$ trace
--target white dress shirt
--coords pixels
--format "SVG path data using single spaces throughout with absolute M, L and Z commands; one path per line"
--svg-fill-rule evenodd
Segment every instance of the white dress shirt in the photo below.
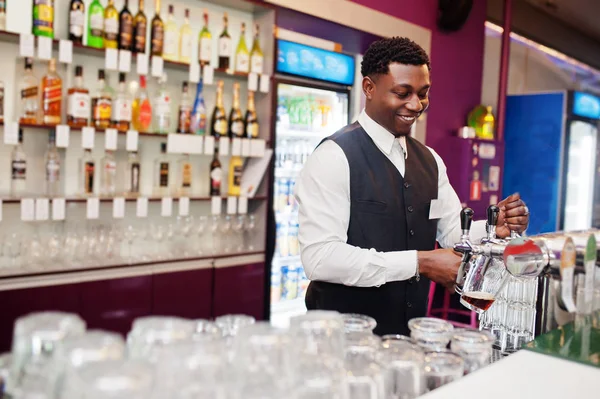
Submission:
M 309 279 L 362 287 L 379 286 L 392 281 L 406 280 L 416 275 L 417 257 L 417 250 L 379 252 L 372 248 L 361 248 L 347 244 L 347 233 L 350 216 L 350 172 L 348 160 L 340 146 L 332 140 L 327 140 L 316 149 L 308 159 L 297 180 L 295 187 L 295 194 L 299 207 L 299 240 L 302 264 Z M 443 248 L 450 248 L 461 239 L 460 218 L 461 204 L 456 193 L 449 182 L 444 162 L 434 150 L 429 148 L 437 163 L 438 169 L 438 198 L 442 203 L 443 211 L 437 227 L 437 240 Z M 405 137 L 396 138 L 388 131 L 368 116 L 363 109 L 357 120 L 377 146 L 391 161 L 403 177 L 405 172 L 405 160 L 408 156 Z M 485 237 L 485 220 L 472 223 L 471 237 L 475 240 Z

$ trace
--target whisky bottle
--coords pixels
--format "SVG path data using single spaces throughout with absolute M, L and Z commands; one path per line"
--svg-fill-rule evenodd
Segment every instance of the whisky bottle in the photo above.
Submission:
M 155 172 L 154 195 L 162 197 L 167 196 L 171 194 L 170 185 L 170 164 L 169 159 L 166 153 L 167 143 L 161 143 L 161 154 L 155 162 Z
M 186 134 L 190 133 L 191 120 L 192 106 L 191 99 L 188 88 L 188 81 L 183 82 L 181 100 L 179 110 L 178 130 L 176 132 Z
M 204 23 L 203 27 L 199 34 L 198 52 L 199 62 L 201 66 L 210 65 L 212 56 L 212 36 L 210 31 L 208 27 L 208 12 L 205 8 L 203 12 Z
M 129 0 L 125 0 L 124 6 L 120 14 L 119 19 L 119 49 L 126 50 L 131 50 L 133 42 L 133 16 L 130 11 L 128 7 Z
M 95 161 L 93 157 L 90 149 L 85 149 L 82 157 L 79 163 L 79 191 L 80 195 L 85 197 L 94 195 L 95 179 Z
M 117 129 L 122 132 L 126 132 L 130 128 L 132 117 L 132 101 L 126 87 L 126 73 L 119 73 L 119 84 L 118 91 L 112 102 L 112 127 Z
M 213 159 L 210 166 L 210 196 L 220 196 L 221 194 L 222 173 L 222 169 L 221 164 L 218 158 L 218 151 L 215 151 L 214 154 Z
M 82 44 L 84 31 L 85 17 L 85 5 L 83 0 L 71 0 L 70 6 L 69 19 L 69 39 L 73 42 L 78 44 Z
M 57 125 L 61 123 L 62 103 L 62 80 L 56 72 L 56 60 L 52 58 L 49 62 L 49 67 L 47 75 L 42 78 L 41 87 L 42 85 L 42 101 L 43 123 L 47 125 Z
M 91 108 L 89 90 L 83 86 L 83 70 L 82 66 L 75 66 L 75 83 L 73 87 L 68 90 L 67 121 L 68 125 L 73 128 L 80 128 L 88 126 L 90 116 Z
M 156 56 L 163 56 L 164 38 L 164 24 L 160 16 L 160 0 L 155 0 L 155 15 L 152 21 L 151 30 L 151 55 Z
M 235 82 L 233 86 L 233 104 L 232 108 L 230 112 L 228 126 L 228 133 L 230 138 L 242 138 L 244 135 L 244 120 L 243 115 L 240 108 L 240 88 L 239 83 Z
M 190 17 L 190 9 L 185 9 L 185 14 L 184 24 L 181 28 L 179 36 L 180 40 L 179 45 L 179 61 L 183 63 L 189 64 L 191 60 L 192 48 L 192 29 L 189 21 Z
M 219 69 L 229 69 L 230 65 L 231 49 L 231 38 L 228 32 L 228 17 L 225 11 L 223 19 L 224 28 L 219 38 Z
M 206 133 L 207 117 L 206 108 L 203 96 L 203 83 L 201 79 L 197 85 L 197 89 L 196 96 L 191 117 L 191 124 L 190 129 L 192 134 L 201 135 L 205 135 Z
M 33 4 L 33 8 L 32 33 L 36 36 L 42 36 L 54 38 L 54 19 L 55 13 L 54 0 L 35 0 Z
M 150 98 L 146 86 L 146 76 L 142 75 L 140 77 L 140 86 L 137 92 L 132 108 L 133 128 L 139 132 L 150 132 L 152 125 L 152 107 Z
M 139 0 L 139 7 L 138 12 L 135 17 L 133 22 L 134 26 L 134 34 L 133 41 L 132 52 L 137 53 L 142 53 L 142 54 L 146 52 L 146 43 L 147 23 L 147 19 L 144 13 L 144 0 Z
M 140 193 L 141 169 L 141 165 L 139 157 L 137 152 L 130 152 L 128 156 L 128 161 L 126 181 L 127 182 L 126 195 L 132 197 L 138 196 Z
M 154 102 L 153 112 L 154 124 L 154 129 L 156 133 L 166 134 L 170 133 L 171 123 L 171 98 L 167 89 L 167 75 L 163 73 L 163 76 L 158 80 L 159 84 L 159 90 Z
M 249 73 L 249 54 L 246 43 L 245 36 L 245 23 L 242 22 L 241 29 L 240 37 L 236 51 L 235 58 L 235 71 Z
M 248 93 L 248 104 L 246 113 L 245 117 L 244 128 L 244 137 L 252 139 L 259 137 L 259 124 L 255 107 L 254 92 L 250 91 Z
M 93 0 L 89 7 L 88 12 L 88 26 L 87 45 L 91 47 L 98 48 L 104 48 L 104 8 L 99 0 Z
M 241 182 L 243 167 L 243 159 L 239 156 L 232 156 L 229 163 L 228 186 L 228 195 L 233 196 L 239 196 L 241 192 Z
M 183 154 L 183 156 L 179 162 L 179 171 L 178 194 L 180 196 L 190 196 L 192 192 L 192 186 L 193 176 L 192 172 L 193 170 L 192 165 L 189 154 Z
M 55 144 L 55 132 L 51 130 L 49 137 L 49 143 L 45 158 L 46 182 L 46 196 L 53 197 L 60 195 L 60 176 L 61 162 L 60 155 Z
M 36 124 L 38 121 L 38 115 L 40 107 L 39 90 L 39 84 L 38 80 L 33 73 L 32 68 L 33 62 L 31 58 L 25 58 L 25 72 L 20 85 L 20 105 L 21 109 L 19 121 L 20 124 Z
M 11 154 L 11 197 L 20 197 L 25 193 L 26 189 L 27 163 L 27 158 L 23 148 L 23 133 L 22 129 L 19 129 L 18 138 L 18 143 L 14 148 Z
M 104 48 L 118 48 L 119 23 L 119 14 L 117 10 L 114 5 L 114 0 L 108 0 L 108 4 L 104 12 Z
M 98 70 L 98 83 L 97 90 L 92 100 L 92 123 L 95 128 L 100 129 L 110 128 L 112 112 L 112 92 L 105 80 L 105 75 L 104 70 Z
M 259 25 L 255 23 L 255 32 L 253 44 L 250 56 L 250 71 L 254 73 L 261 74 L 263 73 L 264 55 L 262 50 L 260 46 L 259 35 L 260 37 Z
M 164 37 L 163 56 L 165 60 L 172 61 L 177 61 L 178 59 L 179 30 L 174 18 L 174 9 L 173 5 L 168 5 L 168 15 L 167 20 L 165 25 L 164 23 Z
M 216 102 L 215 107 L 212 114 L 211 123 L 211 135 L 216 137 L 220 137 L 227 136 L 228 129 L 227 122 L 227 118 L 224 106 L 223 95 L 224 82 L 221 80 L 219 80 L 217 86 Z
M 106 150 L 105 155 L 101 161 L 101 195 L 106 196 L 113 197 L 116 193 L 116 182 L 117 164 L 114 155 L 112 151 Z

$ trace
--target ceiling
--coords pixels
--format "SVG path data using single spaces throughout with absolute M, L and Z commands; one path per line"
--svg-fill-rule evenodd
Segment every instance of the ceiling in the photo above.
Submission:
M 545 13 L 550 15 L 576 30 L 600 42 L 600 0 L 524 0 Z

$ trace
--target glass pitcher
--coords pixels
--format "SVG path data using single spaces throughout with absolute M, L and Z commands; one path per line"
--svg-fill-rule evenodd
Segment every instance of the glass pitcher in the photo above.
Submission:
M 478 313 L 482 313 L 489 309 L 494 302 L 499 292 L 507 281 L 508 273 L 504 264 L 501 260 L 479 254 L 473 256 L 469 262 L 468 269 L 464 283 L 462 287 L 456 286 L 455 290 L 460 296 L 460 301 L 462 305 Z

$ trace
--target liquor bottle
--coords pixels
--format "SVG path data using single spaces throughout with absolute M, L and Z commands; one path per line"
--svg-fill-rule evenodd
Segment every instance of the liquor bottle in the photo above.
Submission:
M 155 99 L 153 108 L 154 128 L 155 132 L 165 134 L 169 133 L 171 124 L 171 99 L 166 86 L 167 80 L 167 75 L 163 73 L 163 76 L 158 81 L 160 86 L 159 91 Z
M 241 192 L 241 182 L 243 167 L 243 159 L 239 156 L 233 156 L 230 160 L 229 166 L 228 185 L 228 195 L 233 196 L 239 196 Z
M 142 53 L 142 54 L 146 52 L 146 43 L 147 23 L 147 19 L 144 13 L 144 0 L 139 0 L 139 5 L 138 12 L 135 17 L 133 22 L 134 28 L 134 33 L 132 51 L 135 53 Z
M 77 128 L 81 128 L 88 125 L 90 116 L 91 108 L 89 90 L 83 86 L 83 70 L 82 66 L 75 66 L 75 83 L 73 87 L 68 90 L 67 122 L 70 127 Z
M 487 105 L 486 109 L 486 113 L 483 118 L 481 128 L 481 133 L 479 138 L 491 140 L 495 139 L 494 138 L 494 132 L 495 120 L 494 116 L 492 112 L 492 107 Z
M 146 76 L 140 75 L 140 86 L 138 90 L 132 107 L 133 127 L 139 132 L 150 132 L 152 123 L 152 107 L 146 86 Z
M 98 83 L 97 90 L 92 100 L 92 125 L 99 129 L 105 129 L 110 127 L 112 112 L 112 91 L 105 80 L 105 75 L 104 70 L 98 70 Z
M 178 61 L 179 30 L 174 18 L 174 9 L 173 5 L 168 5 L 168 17 L 166 23 L 164 26 L 164 39 L 163 56 L 165 60 L 174 61 Z
M 90 149 L 85 149 L 82 157 L 79 163 L 79 189 L 80 195 L 85 197 L 90 196 L 94 194 L 95 172 L 95 161 L 93 157 Z
M 221 196 L 222 169 L 221 164 L 218 158 L 218 151 L 215 150 L 214 154 L 213 159 L 210 166 L 210 196 Z
M 185 9 L 185 15 L 184 24 L 181 28 L 179 36 L 179 61 L 183 63 L 189 64 L 191 60 L 192 48 L 192 30 L 191 26 L 189 22 L 190 17 L 190 13 L 189 9 Z
M 133 16 L 130 11 L 128 7 L 129 0 L 125 0 L 124 6 L 120 14 L 119 19 L 119 49 L 126 50 L 131 50 L 133 42 Z
M 0 0 L 0 30 L 6 30 L 6 0 Z
M 154 195 L 162 197 L 167 196 L 171 194 L 170 189 L 170 164 L 169 159 L 166 153 L 167 145 L 166 143 L 161 143 L 161 154 L 155 163 L 155 172 Z
M 36 124 L 38 120 L 39 107 L 40 103 L 39 94 L 39 84 L 38 80 L 33 73 L 32 68 L 33 62 L 31 58 L 25 58 L 25 72 L 20 85 L 21 111 L 19 121 L 20 124 Z
M 128 156 L 128 161 L 126 181 L 127 182 L 126 195 L 129 196 L 138 196 L 140 193 L 141 169 L 141 165 L 139 157 L 137 152 L 130 152 Z
M 61 164 L 60 155 L 55 144 L 55 132 L 51 130 L 49 137 L 49 143 L 45 158 L 46 180 L 46 196 L 53 197 L 60 195 L 60 172 Z
M 193 176 L 192 172 L 193 170 L 192 165 L 189 154 L 183 154 L 183 156 L 179 162 L 179 170 L 178 193 L 179 196 L 187 196 L 191 195 L 192 191 L 192 186 Z
M 263 73 L 264 55 L 260 46 L 260 42 L 259 37 L 260 36 L 259 25 L 255 23 L 255 34 L 250 56 L 250 72 L 261 74 Z
M 219 38 L 219 69 L 229 69 L 230 65 L 231 49 L 231 38 L 228 32 L 228 17 L 225 11 L 223 19 L 224 28 Z
M 201 135 L 205 135 L 206 133 L 207 116 L 206 112 L 206 108 L 202 92 L 203 90 L 203 83 L 201 79 L 197 85 L 197 89 L 196 96 L 191 117 L 191 121 L 190 128 L 192 134 Z
M 18 138 L 18 144 L 13 149 L 11 156 L 11 197 L 20 197 L 25 193 L 26 189 L 27 162 L 27 158 L 22 145 L 23 141 L 23 133 L 22 129 L 19 129 Z
M 242 112 L 240 108 L 240 87 L 238 82 L 235 82 L 233 86 L 234 93 L 233 98 L 233 104 L 232 108 L 230 112 L 228 126 L 228 133 L 230 138 L 242 138 L 244 135 L 244 120 Z
M 245 35 L 245 31 L 246 27 L 244 22 L 242 21 L 240 38 L 237 47 L 235 57 L 235 71 L 249 73 L 249 54 L 248 49 L 246 43 Z
M 219 80 L 217 86 L 216 104 L 212 114 L 211 125 L 211 135 L 217 137 L 226 136 L 228 131 L 227 118 L 224 106 L 223 98 L 223 94 L 224 82 L 221 80 Z
M 164 24 L 160 16 L 160 0 L 155 0 L 155 15 L 152 21 L 151 28 L 151 49 L 150 53 L 154 56 L 163 56 L 164 38 Z
M 98 48 L 104 48 L 104 8 L 99 0 L 93 0 L 89 7 L 88 12 L 88 26 L 87 45 L 91 47 Z
M 36 36 L 42 36 L 54 38 L 54 0 L 35 0 L 33 4 L 33 14 L 32 33 Z
M 192 104 L 188 89 L 188 81 L 183 82 L 181 100 L 179 110 L 179 115 L 178 128 L 177 132 L 180 133 L 186 134 L 190 133 L 191 123 Z
M 49 125 L 57 125 L 61 123 L 62 99 L 62 80 L 56 72 L 56 59 L 50 59 L 49 64 L 48 73 L 42 79 L 41 85 L 42 87 L 42 101 L 43 123 Z
M 119 30 L 119 14 L 114 4 L 114 0 L 108 0 L 108 4 L 104 12 L 104 48 L 118 48 Z
M 84 31 L 85 17 L 85 5 L 83 0 L 71 0 L 70 6 L 69 21 L 69 39 L 75 43 L 82 44 Z
M 132 118 L 132 100 L 126 86 L 126 73 L 119 73 L 119 86 L 118 91 L 112 102 L 112 126 L 122 132 L 129 130 Z
M 112 151 L 106 150 L 105 155 L 101 161 L 101 194 L 104 196 L 108 196 L 113 197 L 116 193 L 116 176 L 117 166 L 116 161 L 114 155 Z
M 212 56 L 212 36 L 210 31 L 208 27 L 208 11 L 204 8 L 203 15 L 204 21 L 204 25 L 202 29 L 199 34 L 199 38 L 198 51 L 199 62 L 201 66 L 210 65 Z
M 258 138 L 259 134 L 259 125 L 256 111 L 255 107 L 254 92 L 250 91 L 248 93 L 248 106 L 247 111 L 245 116 L 244 129 L 244 136 L 251 139 Z

